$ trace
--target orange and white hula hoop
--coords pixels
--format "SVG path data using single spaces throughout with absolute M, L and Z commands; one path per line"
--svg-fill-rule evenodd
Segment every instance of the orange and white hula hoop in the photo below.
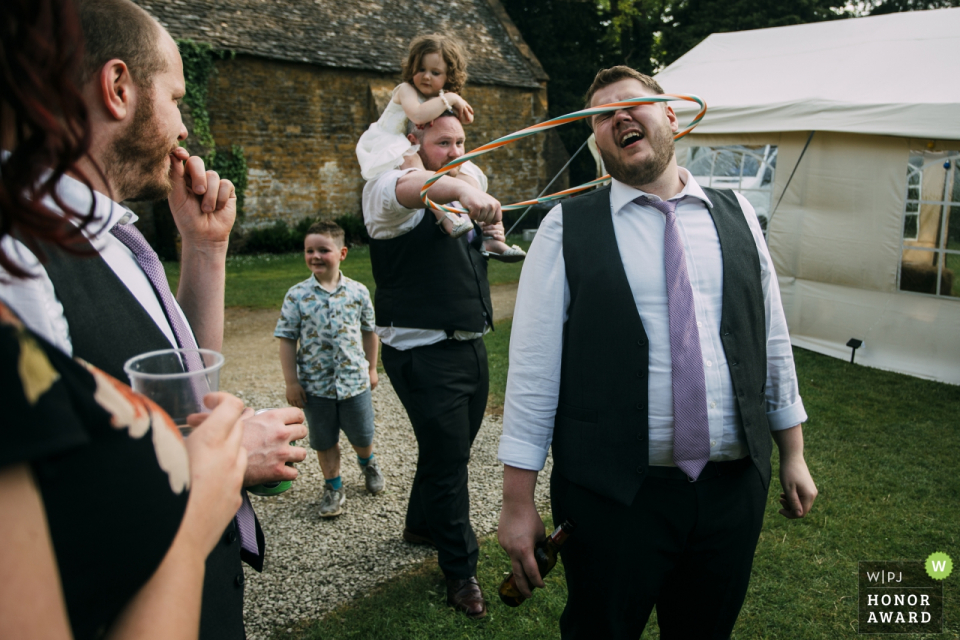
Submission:
M 628 108 L 641 104 L 649 104 L 683 100 L 697 103 L 701 108 L 693 121 L 674 135 L 675 140 L 687 135 L 698 125 L 707 110 L 706 103 L 696 95 L 688 94 L 663 94 L 655 96 L 645 96 L 585 109 L 540 123 L 500 138 L 475 149 L 440 168 L 424 185 L 420 193 L 420 198 L 427 207 L 456 214 L 469 212 L 463 209 L 435 203 L 427 195 L 428 189 L 447 172 L 468 161 L 520 139 L 543 131 L 602 113 Z M 535 204 L 553 201 L 605 184 L 610 181 L 610 176 L 606 175 L 595 180 L 549 195 L 534 199 L 502 206 L 503 211 L 515 210 Z

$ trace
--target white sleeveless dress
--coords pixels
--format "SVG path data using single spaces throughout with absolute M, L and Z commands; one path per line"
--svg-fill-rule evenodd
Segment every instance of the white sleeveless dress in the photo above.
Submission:
M 360 164 L 362 177 L 369 182 L 384 172 L 398 167 L 402 164 L 404 156 L 411 155 L 418 151 L 419 145 L 412 145 L 406 137 L 408 119 L 402 106 L 393 100 L 399 88 L 399 84 L 393 91 L 387 106 L 377 122 L 372 124 L 362 135 L 356 147 L 357 156 Z M 426 100 L 418 91 L 418 97 L 421 103 Z

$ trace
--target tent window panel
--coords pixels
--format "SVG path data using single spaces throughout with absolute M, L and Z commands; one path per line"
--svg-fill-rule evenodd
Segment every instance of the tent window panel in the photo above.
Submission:
M 948 253 L 945 256 L 945 264 L 944 273 L 948 273 L 952 274 L 952 286 L 949 293 L 942 293 L 942 295 L 948 295 L 955 298 L 960 298 L 960 254 Z
M 960 166 L 960 151 L 912 151 L 908 161 L 904 212 L 902 261 L 900 272 L 900 290 L 960 299 Z
M 773 188 L 776 165 L 777 145 L 755 146 L 729 145 L 712 147 L 692 147 L 688 149 L 685 165 L 698 183 L 704 187 L 732 189 L 744 196 L 754 208 L 762 226 L 766 231 L 766 224 L 772 204 Z
M 956 251 L 960 251 L 960 205 L 954 205 L 950 207 L 947 228 L 947 234 L 946 249 Z
M 919 225 L 919 202 L 907 200 L 904 218 L 904 231 L 903 229 L 904 240 L 917 240 Z

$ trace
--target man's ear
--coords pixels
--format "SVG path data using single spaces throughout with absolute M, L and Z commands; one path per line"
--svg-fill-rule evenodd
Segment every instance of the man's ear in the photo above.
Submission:
M 136 88 L 128 68 L 122 60 L 114 59 L 109 61 L 101 68 L 98 79 L 97 96 L 102 102 L 104 108 L 114 120 L 121 121 L 133 113 Z
M 406 136 L 408 140 L 411 144 L 416 145 L 420 144 L 420 142 L 416 137 L 415 135 L 411 133 Z
M 665 105 L 665 109 L 666 115 L 670 123 L 671 129 L 675 134 L 679 129 L 679 121 L 672 107 L 668 105 Z

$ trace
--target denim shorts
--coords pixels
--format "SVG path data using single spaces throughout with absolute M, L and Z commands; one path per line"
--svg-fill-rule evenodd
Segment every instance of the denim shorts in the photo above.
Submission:
M 374 434 L 374 415 L 369 388 L 359 395 L 341 400 L 313 396 L 308 394 L 304 409 L 308 426 L 311 448 L 318 451 L 323 451 L 333 447 L 339 442 L 339 431 L 343 430 L 351 444 L 356 447 L 366 447 L 372 445 Z

